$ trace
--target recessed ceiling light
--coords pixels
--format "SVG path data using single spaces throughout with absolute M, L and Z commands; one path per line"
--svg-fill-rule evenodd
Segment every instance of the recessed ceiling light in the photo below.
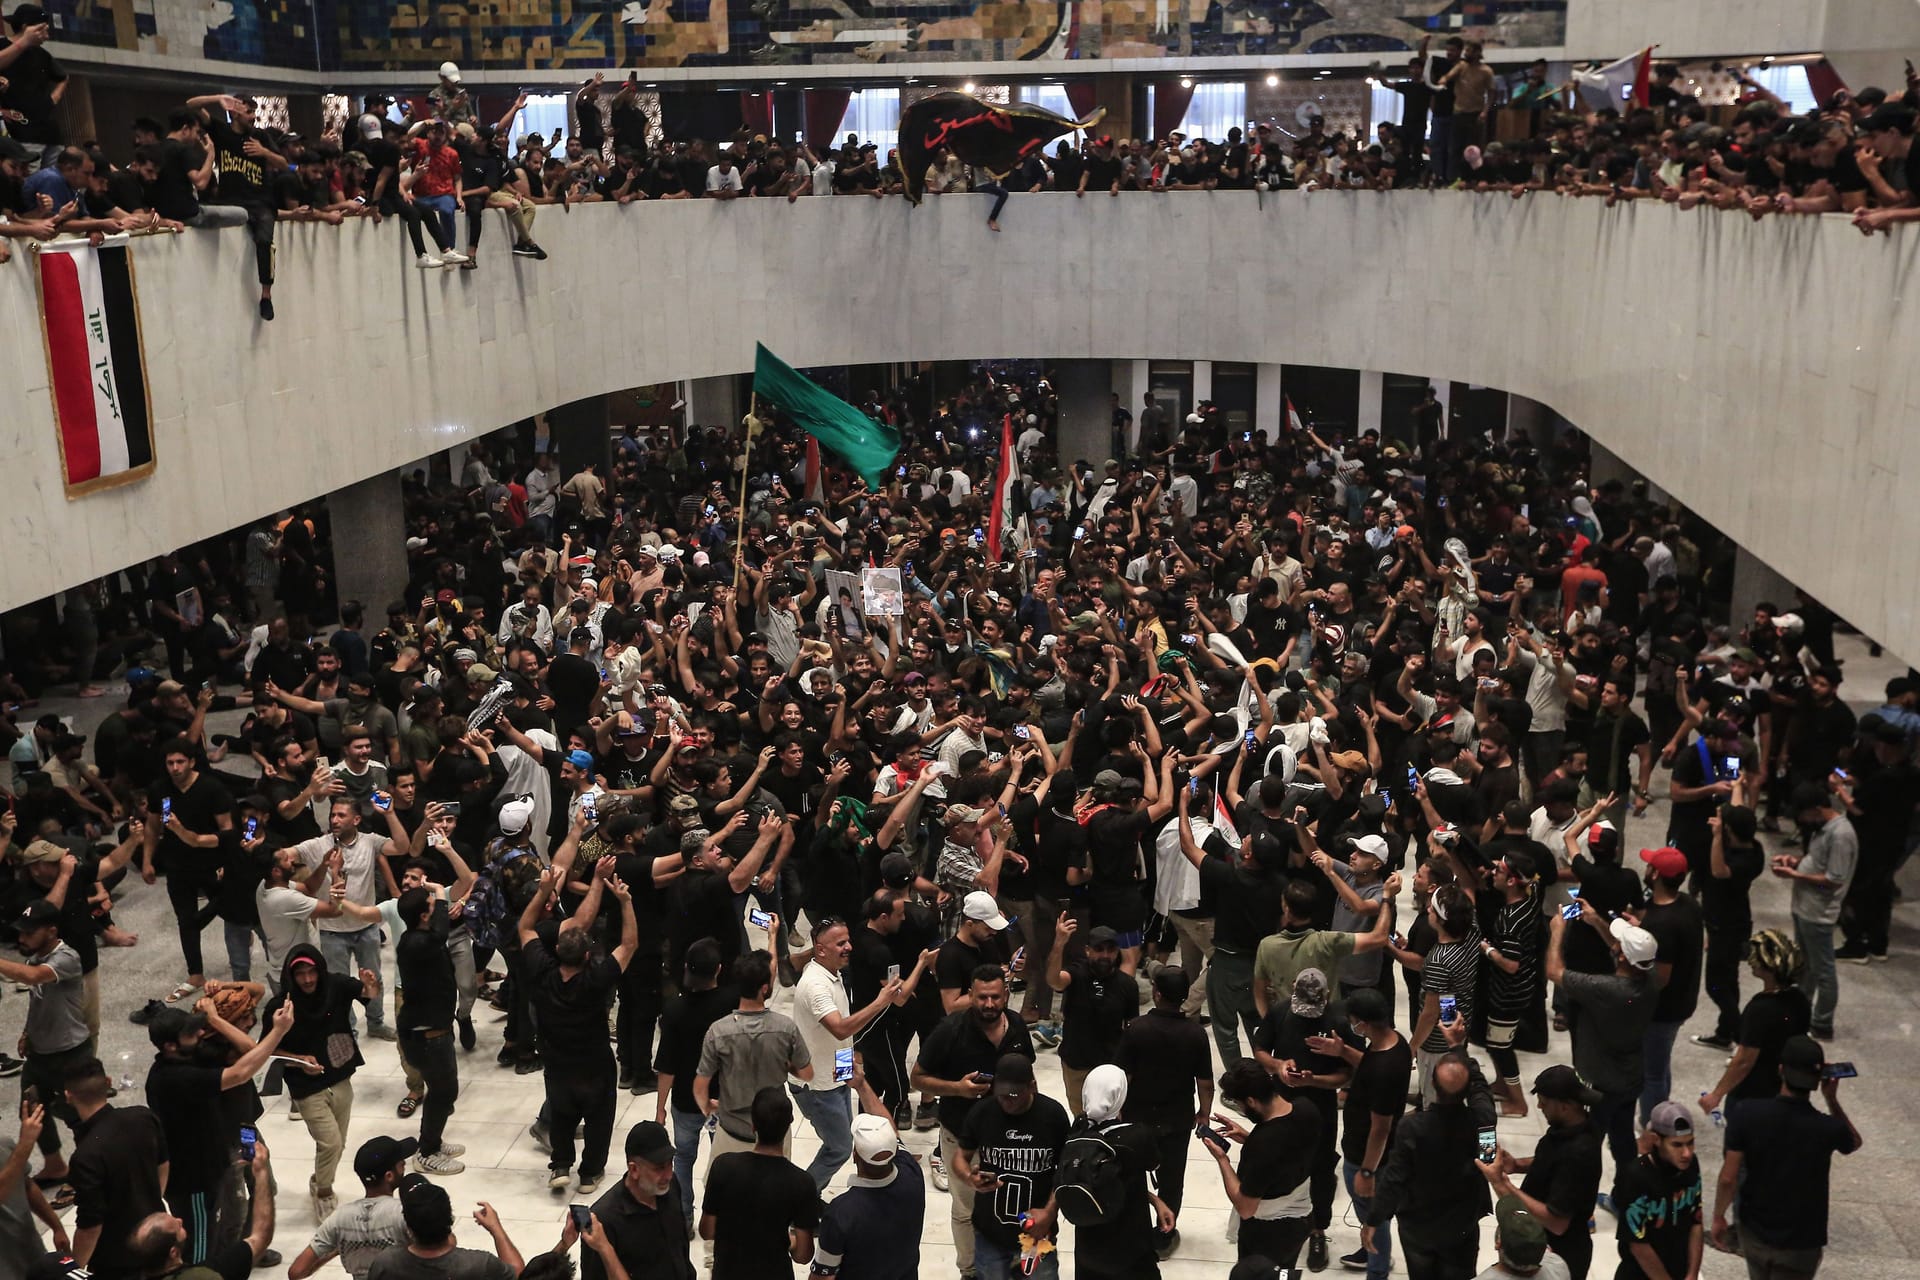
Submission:
M 1183 77 L 1180 81 L 1180 87 L 1185 88 L 1192 88 L 1192 82 L 1191 78 Z
M 1269 74 L 1266 78 L 1266 83 L 1270 88 L 1278 85 L 1280 81 L 1277 74 Z
M 974 92 L 975 88 L 974 83 L 969 81 L 963 85 L 963 90 L 968 93 Z

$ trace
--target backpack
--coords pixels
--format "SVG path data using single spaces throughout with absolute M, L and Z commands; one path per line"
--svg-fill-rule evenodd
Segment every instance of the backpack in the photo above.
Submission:
M 1074 1122 L 1064 1145 L 1055 1176 L 1055 1197 L 1059 1212 L 1077 1227 L 1108 1225 L 1118 1220 L 1127 1198 L 1123 1164 L 1119 1151 L 1110 1140 L 1110 1135 L 1123 1125 L 1121 1121 L 1099 1126 L 1084 1117 Z
M 507 851 L 497 864 L 489 867 L 478 876 L 466 899 L 462 916 L 475 945 L 483 947 L 499 947 L 501 931 L 511 912 L 502 881 L 506 868 L 519 858 L 533 856 L 534 850 L 527 848 L 516 848 Z

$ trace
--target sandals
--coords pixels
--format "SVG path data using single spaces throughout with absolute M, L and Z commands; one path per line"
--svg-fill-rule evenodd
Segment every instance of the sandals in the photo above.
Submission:
M 188 981 L 181 981 L 166 998 L 166 1003 L 170 1005 L 175 1004 L 189 996 L 201 995 L 204 990 L 203 986 L 194 984 Z
M 408 1119 L 415 1114 L 422 1102 L 422 1098 L 411 1095 L 407 1095 L 401 1100 L 396 1109 L 398 1117 L 402 1119 Z

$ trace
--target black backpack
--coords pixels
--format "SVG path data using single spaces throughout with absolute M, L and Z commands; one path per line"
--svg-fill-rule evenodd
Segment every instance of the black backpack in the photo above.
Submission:
M 1110 1138 L 1125 1122 L 1110 1122 L 1099 1126 L 1082 1116 L 1070 1129 L 1056 1173 L 1055 1196 L 1058 1209 L 1076 1227 L 1107 1225 L 1117 1221 L 1127 1198 L 1122 1157 Z

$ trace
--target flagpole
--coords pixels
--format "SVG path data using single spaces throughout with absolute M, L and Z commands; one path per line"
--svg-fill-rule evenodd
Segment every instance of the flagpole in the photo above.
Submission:
M 748 475 L 753 431 L 751 426 L 743 422 L 744 444 L 741 462 L 741 474 L 735 547 L 735 567 L 733 590 L 738 597 L 744 565 L 744 525 L 746 517 Z M 757 400 L 750 391 L 749 422 L 756 418 Z

